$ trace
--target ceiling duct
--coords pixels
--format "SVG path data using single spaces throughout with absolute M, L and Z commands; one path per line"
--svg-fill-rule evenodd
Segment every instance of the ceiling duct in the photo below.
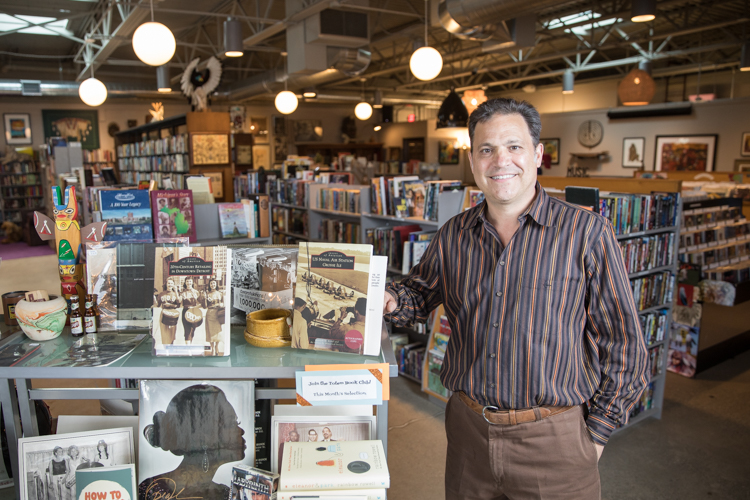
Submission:
M 341 72 L 350 77 L 358 76 L 364 72 L 368 67 L 371 61 L 371 52 L 363 49 L 336 47 L 327 47 L 327 56 L 328 66 Z
M 20 80 L 21 88 L 21 95 L 26 96 L 42 96 L 41 81 L 37 80 Z
M 0 80 L 0 95 L 5 96 L 33 96 L 56 97 L 78 97 L 80 82 L 56 81 Z M 151 86 L 139 84 L 106 83 L 108 95 L 125 97 L 132 96 L 159 95 L 166 98 L 165 94 L 160 94 Z M 28 91 L 36 92 L 29 95 Z
M 326 9 L 305 19 L 305 43 L 329 45 L 343 47 L 351 47 L 356 48 L 369 44 L 368 13 L 355 12 L 332 9 Z

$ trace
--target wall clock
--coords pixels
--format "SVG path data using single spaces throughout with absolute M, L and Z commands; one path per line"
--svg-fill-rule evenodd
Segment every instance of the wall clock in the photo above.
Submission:
M 580 144 L 588 148 L 592 148 L 600 144 L 603 138 L 603 126 L 599 121 L 593 120 L 587 120 L 582 123 L 578 130 L 578 139 Z

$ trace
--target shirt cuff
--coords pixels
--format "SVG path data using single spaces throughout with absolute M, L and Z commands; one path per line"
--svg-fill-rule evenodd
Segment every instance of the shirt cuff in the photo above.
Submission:
M 587 428 L 594 442 L 602 446 L 606 445 L 612 433 L 617 428 L 617 423 L 594 411 L 589 414 L 586 422 Z

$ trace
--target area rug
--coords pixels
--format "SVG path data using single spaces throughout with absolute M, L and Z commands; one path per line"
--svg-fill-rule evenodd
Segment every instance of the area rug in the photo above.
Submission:
M 47 245 L 29 246 L 24 242 L 15 242 L 17 243 L 5 244 L 0 244 L 0 257 L 3 260 L 9 260 L 21 258 L 44 256 L 56 254 L 54 253 L 56 252 Z

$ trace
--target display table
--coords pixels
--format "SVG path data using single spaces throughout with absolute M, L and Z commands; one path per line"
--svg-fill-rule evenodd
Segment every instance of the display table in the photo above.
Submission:
M 59 338 L 42 343 L 41 351 L 11 367 L 0 367 L 0 402 L 6 429 L 12 470 L 18 496 L 18 458 L 17 439 L 22 436 L 21 427 L 23 427 L 23 437 L 38 436 L 38 430 L 33 400 L 78 399 L 108 399 L 139 400 L 139 389 L 97 388 L 31 389 L 30 379 L 170 379 L 193 380 L 238 379 L 294 379 L 297 371 L 305 370 L 305 365 L 389 363 L 389 377 L 397 377 L 397 364 L 387 334 L 381 342 L 380 356 L 364 356 L 287 348 L 260 348 L 249 345 L 243 337 L 243 326 L 233 326 L 231 330 L 231 355 L 224 357 L 155 357 L 151 354 L 152 342 L 149 337 L 127 355 L 107 366 L 92 367 L 80 366 L 55 366 L 55 359 L 77 340 L 70 336 L 68 327 Z M 381 405 L 376 406 L 376 438 L 381 440 L 387 453 L 388 400 Z M 29 340 L 18 327 L 7 327 L 0 316 L 0 347 Z M 292 388 L 255 388 L 255 399 L 295 399 L 296 391 Z M 148 334 L 147 330 L 121 330 L 117 333 Z

